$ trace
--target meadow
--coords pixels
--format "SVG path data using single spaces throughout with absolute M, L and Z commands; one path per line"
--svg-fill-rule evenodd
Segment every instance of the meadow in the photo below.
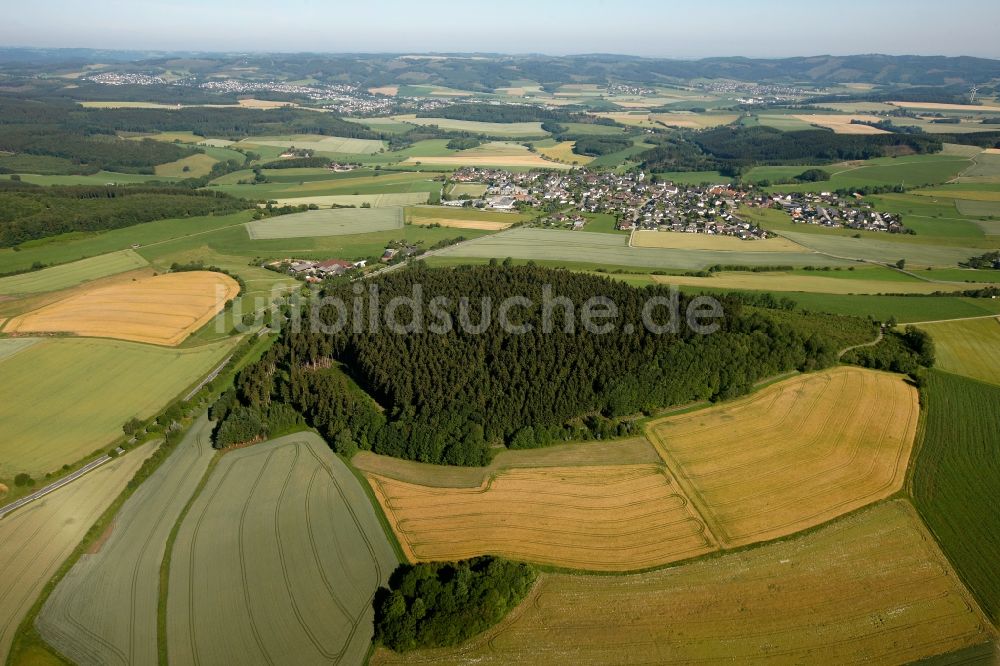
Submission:
M 78 460 L 111 443 L 122 435 L 121 426 L 132 417 L 149 418 L 218 364 L 232 347 L 232 341 L 190 349 L 172 349 L 119 341 L 94 339 L 52 339 L 42 341 L 0 361 L 0 371 L 5 379 L 0 388 L 0 476 L 8 479 L 20 472 L 42 474 Z
M 361 208 L 366 206 L 373 208 L 388 208 L 422 204 L 426 204 L 430 196 L 430 192 L 411 192 L 407 193 L 377 193 L 373 194 L 310 196 L 276 200 L 278 206 L 291 205 L 315 205 L 321 207 L 350 207 Z
M 909 188 L 933 185 L 947 182 L 956 177 L 973 163 L 968 157 L 940 155 L 918 155 L 893 158 L 877 158 L 869 160 L 830 165 L 819 167 L 831 173 L 830 180 L 811 183 L 793 184 L 774 186 L 771 190 L 785 192 L 816 192 L 884 185 L 904 185 Z M 759 167 L 749 172 L 747 180 L 755 182 L 767 178 L 768 167 Z M 810 167 L 804 165 L 794 176 Z M 791 167 L 779 167 L 787 171 Z
M 0 295 L 15 295 L 32 294 L 62 290 L 92 280 L 145 267 L 149 262 L 132 250 L 124 250 L 22 274 L 0 278 Z
M 232 278 L 219 272 L 191 271 L 133 279 L 129 282 L 80 290 L 68 297 L 9 320 L 4 328 L 8 334 L 67 333 L 88 337 L 101 337 L 175 347 L 218 314 L 227 302 L 238 295 L 241 286 Z
M 387 231 L 403 228 L 403 213 L 402 208 L 342 209 L 318 210 L 252 221 L 245 226 L 251 239 L 256 240 L 266 240 L 311 237 L 351 235 Z
M 782 231 L 781 235 L 814 251 L 828 255 L 843 258 L 893 264 L 903 258 L 910 267 L 958 267 L 959 262 L 966 261 L 969 257 L 979 255 L 984 252 L 973 245 L 960 246 L 891 240 L 875 240 L 869 237 L 856 238 L 840 235 L 817 233 L 805 231 Z
M 238 180 L 246 180 L 248 172 L 235 172 L 214 181 L 211 187 L 235 196 L 257 201 L 303 199 L 297 203 L 308 203 L 311 198 L 335 195 L 349 195 L 415 193 L 426 192 L 433 198 L 440 193 L 441 183 L 434 180 L 435 175 L 417 172 L 404 172 L 373 171 L 368 174 L 359 172 L 353 177 L 340 177 L 332 173 L 328 176 L 285 174 L 269 178 L 270 182 L 254 185 L 238 184 Z
M 919 415 L 918 392 L 900 377 L 846 366 L 783 381 L 739 400 L 681 415 L 668 417 L 649 423 L 647 433 L 723 547 L 734 547 L 793 534 L 889 496 L 902 488 Z
M 568 568 L 598 571 L 624 571 L 644 569 L 714 551 L 717 544 L 662 464 L 639 465 L 583 466 L 509 469 L 494 474 L 479 487 L 446 488 L 422 486 L 375 475 L 367 477 L 408 558 L 414 561 L 453 560 L 488 554 Z
M 171 556 L 167 605 L 167 647 L 172 663 L 228 664 L 233 663 L 360 663 L 365 659 L 371 640 L 374 594 L 397 565 L 395 554 L 384 534 L 373 507 L 359 482 L 317 435 L 300 433 L 224 455 L 180 526 Z
M 820 293 L 844 295 L 855 294 L 929 294 L 937 292 L 960 291 L 970 288 L 970 284 L 933 282 L 916 280 L 883 280 L 871 278 L 847 279 L 833 276 L 834 272 L 811 271 L 806 274 L 798 272 L 717 272 L 708 277 L 699 277 L 678 275 L 652 276 L 653 280 L 660 283 L 699 288 L 703 287 L 742 290 Z M 851 273 L 866 273 L 862 270 Z
M 126 486 L 147 456 L 152 452 L 153 444 L 147 444 L 96 469 L 78 480 L 11 514 L 0 521 L 0 568 L 4 573 L 0 588 L 0 661 L 6 663 L 11 644 L 19 625 L 47 582 L 83 538 L 89 529 Z
M 935 370 L 929 373 L 926 395 L 926 420 L 911 474 L 910 490 L 920 514 L 965 583 L 994 622 L 1000 621 L 1000 569 L 995 565 L 1000 559 L 1000 514 L 996 509 L 996 490 L 1000 483 L 1000 460 L 996 455 L 1000 442 L 1000 433 L 996 426 L 995 415 L 1000 413 L 1000 387 Z
M 213 166 L 217 163 L 216 159 L 209 155 L 200 153 L 172 162 L 156 166 L 154 171 L 156 176 L 162 176 L 178 178 L 196 178 L 210 174 Z
M 43 639 L 62 654 L 79 663 L 156 664 L 158 659 L 157 640 L 157 613 L 160 597 L 160 570 L 168 537 L 183 509 L 196 489 L 215 454 L 210 438 L 213 425 L 203 413 L 195 422 L 173 452 L 124 504 L 116 516 L 114 526 L 96 548 L 83 555 L 56 587 L 39 614 L 36 625 Z
M 995 384 L 1000 384 L 1000 319 L 993 318 L 948 322 L 925 325 L 922 329 L 931 334 L 935 344 L 936 354 L 935 367 L 948 372 Z
M 702 269 L 715 264 L 772 265 L 846 265 L 846 261 L 816 254 L 788 252 L 744 252 L 628 247 L 626 236 L 582 231 L 568 231 L 524 228 L 511 230 L 439 252 L 437 256 L 471 258 L 509 258 L 566 261 L 592 264 L 596 267 L 611 265 L 654 269 L 673 268 L 690 270 Z
M 379 648 L 372 657 L 371 664 L 477 664 L 485 666 L 514 663 L 589 664 L 708 663 L 712 662 L 847 663 L 886 662 L 905 663 L 995 641 L 995 632 L 964 589 L 907 501 L 893 501 L 872 507 L 797 538 L 650 573 L 627 576 L 596 576 L 543 573 L 532 594 L 495 628 L 457 647 L 398 654 Z

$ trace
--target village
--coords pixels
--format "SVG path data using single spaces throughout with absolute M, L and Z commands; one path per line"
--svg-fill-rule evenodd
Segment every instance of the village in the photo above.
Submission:
M 877 211 L 859 195 L 845 197 L 830 192 L 780 194 L 722 184 L 701 186 L 681 185 L 639 172 L 621 174 L 577 169 L 567 173 L 538 172 L 516 173 L 504 170 L 469 167 L 455 172 L 450 179 L 457 183 L 481 183 L 488 187 L 482 198 L 462 197 L 441 202 L 448 206 L 468 206 L 500 211 L 508 211 L 526 207 L 541 209 L 549 214 L 541 220 L 544 225 L 583 229 L 586 225 L 585 213 L 613 214 L 619 231 L 648 230 L 733 236 L 748 241 L 769 238 L 767 231 L 738 217 L 740 207 L 781 209 L 789 213 L 793 223 L 814 224 L 832 228 L 845 228 L 892 233 L 907 233 L 898 215 Z

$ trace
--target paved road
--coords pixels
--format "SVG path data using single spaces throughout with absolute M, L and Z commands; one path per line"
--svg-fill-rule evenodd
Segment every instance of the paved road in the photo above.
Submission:
M 72 482 L 96 468 L 101 466 L 113 459 L 110 456 L 106 455 L 89 463 L 80 469 L 61 479 L 37 491 L 14 502 L 0 508 L 0 519 L 19 508 L 48 494 Z
M 207 377 L 185 396 L 184 401 L 190 400 L 200 389 L 213 380 L 219 375 L 226 365 L 232 358 L 233 354 L 224 359 Z
M 916 326 L 930 324 L 944 323 L 960 321 L 965 321 L 983 319 L 996 319 L 1000 318 L 1000 315 L 994 314 L 989 315 L 985 315 L 968 317 L 917 322 L 907 322 L 900 324 L 904 326 Z

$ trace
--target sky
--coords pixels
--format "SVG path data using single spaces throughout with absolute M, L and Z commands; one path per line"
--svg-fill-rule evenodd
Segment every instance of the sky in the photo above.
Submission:
M 548 54 L 609 53 L 657 57 L 692 58 L 715 56 L 779 57 L 803 55 L 871 53 L 1000 57 L 996 28 L 1000 23 L 1000 2 L 993 0 L 843 0 L 833 3 L 810 0 L 684 0 L 461 0 L 270 0 L 30 0 L 5 11 L 0 27 L 0 46 L 15 46 L 153 50 L 418 53 L 439 52 L 544 53 Z

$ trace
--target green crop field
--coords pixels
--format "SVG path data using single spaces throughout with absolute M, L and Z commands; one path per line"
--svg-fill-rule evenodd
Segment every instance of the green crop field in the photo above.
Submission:
M 253 221 L 247 224 L 247 230 L 251 238 L 255 240 L 347 235 L 369 233 L 399 229 L 403 227 L 403 217 L 402 208 L 341 209 L 318 210 Z
M 153 444 L 148 444 L 102 466 L 29 506 L 14 512 L 0 521 L 0 571 L 4 572 L 0 587 L 0 663 L 7 663 L 8 652 L 15 633 L 24 616 L 40 594 L 44 586 L 85 535 L 88 530 L 125 487 L 148 455 L 152 452 Z M 99 612 L 106 610 L 95 605 L 92 610 Z
M 936 346 L 937 368 L 952 373 L 969 377 L 994 384 L 1000 384 L 1000 320 L 993 318 L 927 324 L 924 329 L 931 334 Z
M 33 294 L 65 289 L 95 279 L 145 267 L 148 262 L 132 250 L 124 250 L 18 275 L 0 278 L 0 295 Z
M 498 123 L 447 119 L 443 118 L 419 118 L 413 115 L 394 116 L 397 120 L 420 126 L 435 125 L 444 130 L 453 130 L 500 137 L 540 137 L 548 135 L 541 127 L 541 123 L 535 122 Z
M 787 252 L 734 252 L 627 247 L 627 236 L 605 233 L 518 228 L 456 247 L 443 250 L 438 255 L 446 257 L 494 258 L 513 258 L 543 260 L 559 260 L 590 263 L 597 266 L 608 265 L 655 268 L 701 269 L 718 263 L 756 265 L 843 265 L 844 261 L 815 254 Z
M 1000 619 L 1000 515 L 996 510 L 997 490 L 1000 486 L 1000 433 L 994 417 L 1000 413 L 1000 388 L 940 371 L 929 372 L 929 382 L 924 398 L 926 405 L 926 423 L 912 471 L 912 493 L 919 511 L 963 580 L 969 587 L 986 613 L 996 622 Z
M 232 342 L 187 349 L 173 349 L 110 340 L 66 338 L 45 340 L 1 361 L 0 403 L 4 413 L 0 423 L 0 477 L 9 478 L 22 471 L 38 475 L 76 461 L 110 443 L 121 434 L 121 425 L 134 416 L 143 418 L 151 416 L 218 364 L 232 347 Z
M 360 208 L 366 205 L 373 208 L 384 208 L 406 206 L 427 203 L 431 193 L 424 192 L 345 195 L 311 196 L 277 200 L 278 205 L 291 205 L 312 204 L 322 207 L 353 207 Z
M 127 501 L 117 515 L 114 528 L 97 552 L 82 557 L 55 589 L 38 616 L 36 626 L 46 642 L 77 663 L 155 664 L 157 660 L 157 611 L 160 594 L 160 568 L 169 534 L 196 488 L 215 453 L 210 440 L 212 424 L 204 413 L 194 424 L 175 450 Z
M 454 197 L 458 197 L 465 195 L 475 198 L 481 197 L 487 192 L 487 185 L 480 183 L 456 183 L 450 189 L 449 194 Z
M 172 553 L 167 604 L 167 640 L 170 662 L 191 664 L 270 663 L 363 663 L 372 637 L 372 599 L 398 562 L 371 503 L 355 476 L 316 434 L 300 433 L 224 455 L 181 524 Z
M 865 161 L 819 167 L 833 174 L 830 180 L 813 183 L 773 186 L 773 190 L 784 192 L 811 192 L 830 191 L 843 188 L 863 187 L 867 185 L 894 185 L 901 184 L 907 187 L 923 186 L 944 183 L 957 176 L 972 164 L 970 159 L 959 156 L 939 155 L 917 155 L 897 158 L 878 158 Z M 768 173 L 766 169 L 759 173 Z M 801 167 L 803 171 L 809 167 Z
M 44 186 L 53 185 L 93 185 L 102 186 L 110 184 L 119 184 L 142 183 L 152 180 L 163 181 L 170 181 L 176 179 L 163 176 L 143 174 L 131 174 L 103 171 L 90 175 L 53 175 L 21 174 L 21 181 Z M 11 177 L 0 175 L 0 181 Z
M 36 344 L 42 340 L 41 338 L 0 338 L 0 362 Z
M 327 178 L 316 180 L 304 180 L 293 182 L 277 182 L 254 185 L 225 184 L 212 186 L 214 189 L 252 200 L 283 200 L 296 198 L 337 195 L 383 194 L 423 192 L 440 193 L 441 183 L 433 180 L 433 175 L 416 172 L 373 172 L 370 176 L 359 175 L 353 178 Z
M 944 245 L 936 245 L 920 242 L 911 243 L 892 240 L 876 240 L 869 237 L 855 238 L 838 235 L 783 230 L 780 234 L 793 241 L 818 252 L 842 258 L 890 263 L 895 263 L 900 259 L 905 259 L 910 266 L 946 266 L 957 267 L 959 262 L 967 260 L 971 256 L 982 254 L 984 251 L 973 246 L 967 247 Z
M 145 257 L 148 250 L 159 249 L 165 244 L 200 242 L 205 235 L 229 227 L 243 231 L 243 224 L 250 220 L 252 214 L 248 211 L 224 216 L 207 216 L 162 220 L 99 233 L 72 233 L 22 245 L 20 252 L 7 248 L 0 249 L 0 272 L 29 269 L 35 261 L 45 264 L 60 264 L 127 249 L 134 244 L 142 245 L 137 253 Z

